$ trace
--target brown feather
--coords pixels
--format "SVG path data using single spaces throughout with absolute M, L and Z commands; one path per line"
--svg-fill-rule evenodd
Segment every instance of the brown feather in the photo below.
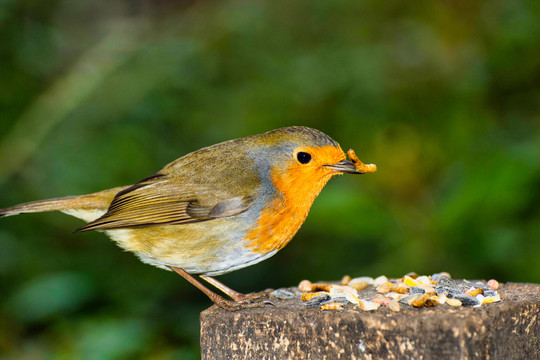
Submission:
M 252 201 L 252 197 L 232 197 L 223 201 L 216 197 L 213 202 L 202 205 L 199 198 L 216 190 L 200 185 L 187 185 L 173 177 L 168 177 L 162 174 L 156 174 L 118 193 L 103 216 L 79 228 L 75 232 L 94 230 L 109 230 L 113 229 L 147 227 L 168 224 L 180 224 L 206 221 L 217 218 L 236 215 L 248 209 Z
M 91 210 L 101 210 L 105 211 L 116 194 L 124 188 L 122 187 L 115 188 L 87 195 L 58 198 L 43 200 L 20 204 L 12 207 L 0 210 L 0 217 L 4 216 L 17 215 L 23 213 L 29 213 L 51 211 L 64 211 L 72 209 Z

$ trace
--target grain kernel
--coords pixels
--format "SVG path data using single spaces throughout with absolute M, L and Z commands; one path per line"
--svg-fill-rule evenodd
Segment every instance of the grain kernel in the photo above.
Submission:
M 451 306 L 457 307 L 462 306 L 462 302 L 460 300 L 452 298 L 448 298 L 445 303 Z
M 351 280 L 351 276 L 347 275 L 345 275 L 341 280 L 341 285 L 348 285 Z
M 395 293 L 403 294 L 407 292 L 409 287 L 408 285 L 401 283 L 397 283 L 399 284 L 392 284 L 390 287 L 390 291 L 397 292 Z
M 419 277 L 415 279 L 418 284 L 423 285 L 431 285 L 431 281 L 429 277 L 424 275 L 425 276 L 419 276 Z
M 418 274 L 414 272 L 411 272 L 405 275 L 406 276 L 407 276 L 413 279 L 417 279 L 419 276 Z
M 386 276 L 382 275 L 374 279 L 373 284 L 374 287 L 376 288 L 383 284 L 384 283 L 388 282 L 388 278 Z
M 357 290 L 361 290 L 365 289 L 368 285 L 368 284 L 366 281 L 362 280 L 358 280 L 352 279 L 347 285 Z
M 465 293 L 468 295 L 475 297 L 480 294 L 484 295 L 483 294 L 483 290 L 481 289 L 472 288 L 468 290 Z
M 381 304 L 385 301 L 386 297 L 385 296 L 381 294 L 377 294 L 371 301 L 375 303 Z
M 499 302 L 501 299 L 499 294 L 498 294 L 494 296 L 489 296 L 484 298 L 483 301 L 484 304 L 487 303 Z
M 327 292 L 306 292 L 301 295 L 301 300 L 304 301 L 308 301 L 315 297 L 325 294 L 330 294 Z
M 299 290 L 303 292 L 307 292 L 312 291 L 312 283 L 308 280 L 303 280 L 299 283 L 298 288 Z
M 349 302 L 353 303 L 358 304 L 359 300 L 357 291 L 353 288 L 349 286 L 345 286 L 333 285 L 330 290 L 330 295 L 332 298 L 341 297 L 345 297 Z
M 391 291 L 393 292 L 390 292 L 384 295 L 387 297 L 393 299 L 398 299 L 404 295 L 402 294 L 401 294 Z
M 419 284 L 419 282 L 415 280 L 411 277 L 407 275 L 403 277 L 403 283 L 409 286 L 418 286 Z
M 488 281 L 487 284 L 492 290 L 496 290 L 498 289 L 500 285 L 498 281 L 494 279 L 492 279 Z
M 400 305 L 397 300 L 391 300 L 387 305 L 390 310 L 395 312 L 399 312 L 400 310 Z
M 358 277 L 351 279 L 351 282 L 359 281 L 363 281 L 367 283 L 368 285 L 369 286 L 374 284 L 374 279 L 372 277 L 364 276 L 362 277 Z
M 423 295 L 419 295 L 411 301 L 411 305 L 418 308 L 423 307 L 425 306 L 426 302 L 430 297 L 430 295 L 426 294 L 421 294 Z
M 387 282 L 385 283 L 384 283 L 377 288 L 377 292 L 381 294 L 386 294 L 390 292 L 390 287 L 391 289 L 392 284 L 388 282 Z
M 437 296 L 431 296 L 427 298 L 424 304 L 425 307 L 434 307 L 439 305 L 440 304 L 439 299 Z
M 370 311 L 375 310 L 380 307 L 380 304 L 374 302 L 361 299 L 358 305 L 359 309 L 365 311 Z
M 337 285 L 330 284 L 318 283 L 314 283 L 316 284 L 312 284 L 311 291 L 330 291 L 331 288 Z
M 343 304 L 341 303 L 333 302 L 335 303 L 328 303 L 320 306 L 321 309 L 324 310 L 340 310 L 343 308 Z

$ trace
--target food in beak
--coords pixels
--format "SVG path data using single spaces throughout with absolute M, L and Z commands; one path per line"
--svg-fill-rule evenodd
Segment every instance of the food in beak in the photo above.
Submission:
M 360 161 L 353 149 L 349 149 L 347 153 L 351 161 L 354 165 L 357 171 L 361 173 L 371 173 L 376 171 L 378 167 L 374 164 L 365 164 Z

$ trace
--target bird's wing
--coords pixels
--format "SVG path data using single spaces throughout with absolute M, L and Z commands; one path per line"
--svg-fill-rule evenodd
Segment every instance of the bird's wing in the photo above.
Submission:
M 106 213 L 101 217 L 76 230 L 78 232 L 92 230 L 105 230 L 125 228 L 146 227 L 160 225 L 181 224 L 205 221 L 239 214 L 247 210 L 252 204 L 252 196 L 237 196 L 218 192 L 214 189 L 200 185 L 177 185 L 182 182 L 175 181 L 166 175 L 156 174 L 130 187 L 119 192 L 112 201 Z

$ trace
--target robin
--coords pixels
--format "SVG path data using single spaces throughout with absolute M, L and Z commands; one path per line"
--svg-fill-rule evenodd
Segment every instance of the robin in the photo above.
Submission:
M 271 257 L 291 240 L 305 220 L 314 200 L 332 176 L 345 173 L 358 174 L 375 171 L 375 165 L 363 165 L 350 149 L 350 162 L 337 142 L 320 131 L 305 127 L 287 127 L 256 135 L 223 142 L 188 154 L 170 163 L 160 171 L 131 186 L 119 187 L 87 195 L 60 198 L 31 202 L 0 210 L 0 217 L 26 213 L 58 210 L 86 221 L 76 232 L 94 230 L 103 231 L 123 249 L 133 252 L 145 263 L 176 272 L 202 291 L 217 305 L 228 310 L 234 310 L 257 303 L 248 296 L 234 291 L 212 277 L 249 266 Z M 227 300 L 206 287 L 191 274 L 198 275 L 233 299 Z

